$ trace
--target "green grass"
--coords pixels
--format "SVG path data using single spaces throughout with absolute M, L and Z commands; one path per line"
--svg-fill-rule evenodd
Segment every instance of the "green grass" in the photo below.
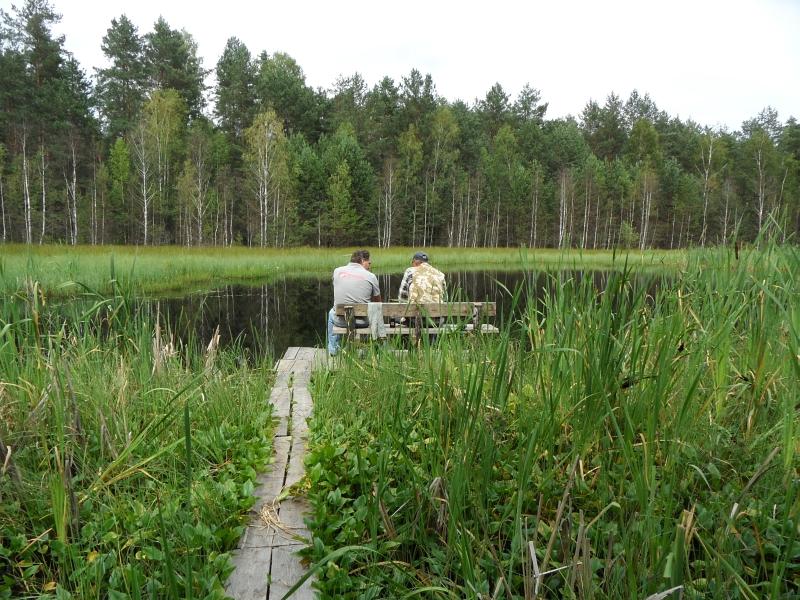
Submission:
M 245 357 L 237 347 L 205 352 L 206 339 L 175 346 L 165 326 L 146 313 L 133 313 L 126 297 L 94 298 L 94 305 L 82 314 L 71 308 L 43 306 L 41 289 L 35 283 L 26 294 L 0 300 L 0 597 L 87 598 L 223 598 L 223 584 L 231 569 L 228 553 L 241 536 L 243 517 L 253 502 L 251 494 L 256 471 L 269 460 L 272 423 L 266 396 L 271 373 L 269 357 Z
M 315 408 L 307 463 L 313 544 L 306 552 L 320 575 L 318 587 L 325 598 L 582 598 L 643 598 L 678 587 L 671 598 L 758 598 L 788 598 L 800 595 L 800 445 L 797 438 L 800 380 L 800 257 L 794 247 L 745 252 L 739 262 L 723 253 L 694 254 L 678 276 L 665 276 L 654 291 L 634 287 L 626 269 L 612 273 L 600 295 L 589 280 L 564 273 L 551 275 L 544 301 L 523 308 L 524 316 L 495 338 L 442 337 L 435 346 L 399 355 L 375 347 L 365 355 L 346 351 L 338 368 L 315 379 Z
M 0 248 L 0 293 L 13 293 L 25 289 L 28 281 L 36 281 L 48 295 L 68 295 L 78 293 L 85 287 L 105 295 L 114 291 L 114 282 L 136 292 L 159 293 L 248 281 L 267 281 L 274 276 L 323 276 L 347 262 L 353 248 L 306 248 L 282 249 L 150 247 L 115 246 L 91 247 L 5 245 Z M 431 262 L 440 268 L 466 270 L 538 268 L 562 268 L 609 269 L 615 264 L 615 253 L 607 251 L 566 251 L 550 250 L 429 248 Z M 650 269 L 674 269 L 686 265 L 687 251 L 633 251 L 628 255 L 631 266 Z M 400 272 L 407 267 L 415 249 L 394 247 L 390 249 L 370 248 L 376 273 Z

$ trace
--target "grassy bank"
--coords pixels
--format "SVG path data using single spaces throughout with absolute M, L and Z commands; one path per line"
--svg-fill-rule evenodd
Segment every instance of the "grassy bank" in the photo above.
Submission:
M 117 246 L 90 247 L 4 245 L 0 249 L 0 293 L 13 293 L 25 288 L 27 279 L 37 281 L 48 294 L 68 295 L 81 289 L 75 282 L 101 293 L 113 292 L 112 280 L 136 292 L 154 293 L 243 281 L 266 281 L 278 275 L 315 276 L 327 274 L 347 261 L 353 249 L 307 248 L 283 249 L 148 247 Z M 433 264 L 443 269 L 456 268 L 464 270 L 539 268 L 566 268 L 609 269 L 615 264 L 615 254 L 608 251 L 565 251 L 549 250 L 428 248 Z M 636 268 L 679 268 L 686 263 L 687 253 L 683 251 L 630 252 L 629 263 Z M 400 272 L 406 268 L 415 249 L 407 248 L 373 249 L 373 267 L 377 273 Z
M 271 364 L 267 358 L 246 360 L 237 349 L 203 351 L 207 340 L 178 347 L 150 315 L 132 313 L 125 298 L 97 299 L 93 308 L 82 314 L 54 313 L 42 306 L 40 290 L 34 286 L 26 296 L 0 300 L 0 597 L 107 598 L 223 598 L 222 584 L 231 570 L 227 552 L 240 537 L 242 517 L 252 503 L 251 492 L 256 469 L 268 461 L 272 424 L 266 398 Z
M 548 295 L 496 339 L 442 338 L 436 347 L 399 355 L 377 350 L 363 356 L 345 353 L 340 369 L 316 379 L 315 406 L 307 468 L 313 513 L 310 523 L 314 538 L 308 553 L 320 577 L 319 587 L 325 598 L 664 598 L 796 598 L 800 592 L 800 446 L 797 438 L 800 383 L 800 257 L 794 249 L 769 250 L 734 260 L 692 262 L 679 277 L 664 278 L 653 295 L 632 286 L 626 272 L 614 272 L 600 295 L 588 280 L 553 274 Z

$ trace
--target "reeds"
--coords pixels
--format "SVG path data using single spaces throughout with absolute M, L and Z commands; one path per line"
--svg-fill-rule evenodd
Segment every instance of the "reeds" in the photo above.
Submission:
M 250 495 L 256 468 L 268 460 L 272 424 L 266 391 L 270 375 L 270 357 L 244 357 L 240 347 L 224 348 L 192 341 L 176 346 L 170 343 L 169 326 L 124 296 L 101 297 L 86 291 L 81 301 L 57 308 L 49 305 L 41 287 L 32 283 L 27 291 L 0 301 L 0 480 L 0 597 L 72 597 L 87 598 L 130 597 L 222 597 L 222 585 L 230 570 L 227 552 L 239 538 L 243 516 L 253 501 Z
M 636 282 L 623 262 L 598 291 L 588 278 L 553 273 L 542 302 L 531 305 L 497 337 L 443 337 L 433 346 L 402 354 L 379 348 L 344 355 L 337 370 L 317 379 L 311 450 L 307 464 L 311 485 L 313 545 L 307 553 L 320 567 L 322 597 L 536 598 L 786 598 L 800 593 L 798 442 L 796 432 L 800 394 L 800 282 L 800 257 L 793 247 L 743 252 L 738 261 L 722 252 L 694 255 L 683 271 Z M 374 552 L 343 553 L 330 563 L 331 552 L 348 545 L 373 548 Z

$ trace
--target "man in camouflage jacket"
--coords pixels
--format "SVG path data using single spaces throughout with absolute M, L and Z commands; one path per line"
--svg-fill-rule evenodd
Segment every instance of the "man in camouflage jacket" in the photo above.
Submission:
M 433 303 L 445 301 L 446 289 L 445 275 L 440 271 L 429 264 L 427 254 L 423 252 L 416 252 L 412 259 L 412 266 L 405 271 L 399 290 L 399 300 L 416 303 Z

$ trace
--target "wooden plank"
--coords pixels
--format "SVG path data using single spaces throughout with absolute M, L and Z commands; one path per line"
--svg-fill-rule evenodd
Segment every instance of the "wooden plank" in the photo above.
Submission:
M 226 585 L 226 594 L 237 600 L 265 600 L 269 589 L 269 577 L 273 549 L 264 547 L 240 549 L 233 553 L 232 558 L 234 569 Z
M 307 570 L 296 553 L 304 547 L 300 544 L 272 548 L 272 564 L 270 590 L 270 599 L 282 599 L 291 587 L 305 575 Z M 309 600 L 315 598 L 315 593 L 311 585 L 311 577 L 304 582 L 304 584 L 291 596 L 292 600 Z
M 299 349 L 296 358 L 306 360 L 312 361 L 316 360 L 319 354 L 319 349 L 315 348 L 308 347 L 304 347 Z
M 307 387 L 302 387 L 295 390 L 293 399 L 292 412 L 292 419 L 306 419 L 311 415 L 313 408 L 313 401 L 310 392 Z
M 420 328 L 420 332 L 427 334 L 444 334 L 449 333 L 472 332 L 475 330 L 471 323 L 461 326 L 447 327 L 449 326 Z M 385 333 L 387 337 L 392 336 L 415 335 L 416 330 L 412 327 L 385 327 Z M 482 324 L 478 330 L 482 333 L 499 333 L 499 329 L 495 325 Z M 360 338 L 372 338 L 369 329 L 356 329 L 354 335 Z M 347 332 L 346 328 L 334 327 L 333 332 L 344 336 Z
M 409 303 L 382 303 L 382 313 L 385 318 L 396 318 L 422 316 L 435 317 L 472 317 L 477 308 L 479 316 L 496 316 L 496 302 L 445 302 L 443 303 L 415 304 Z M 344 306 L 352 306 L 354 317 L 368 317 L 368 303 L 347 305 L 343 304 L 336 305 L 336 314 L 343 317 L 345 313 Z
M 284 486 L 289 487 L 300 481 L 304 475 L 304 461 L 306 446 L 306 442 L 301 436 L 295 435 L 292 439 L 292 448 L 290 453 Z
M 254 490 L 254 494 L 257 499 L 250 511 L 257 516 L 264 504 L 273 502 L 276 497 L 280 494 L 284 484 L 291 446 L 291 439 L 287 437 L 280 437 L 273 439 L 274 461 L 270 466 L 270 471 L 259 475 L 256 480 L 258 485 Z
M 306 499 L 290 497 L 275 505 L 275 501 L 284 489 L 301 480 L 304 475 L 304 459 L 306 448 L 307 420 L 313 411 L 313 400 L 307 386 L 313 369 L 328 363 L 325 349 L 290 348 L 281 360 L 276 363 L 276 378 L 269 399 L 272 404 L 277 425 L 273 439 L 274 459 L 268 472 L 259 475 L 254 493 L 257 499 L 251 511 L 251 519 L 233 556 L 234 570 L 226 587 L 226 593 L 237 599 L 280 599 L 307 570 L 295 552 L 310 542 L 310 535 L 303 520 L 308 507 Z M 312 577 L 291 598 L 313 598 Z
M 268 401 L 273 405 L 273 417 L 288 417 L 290 414 L 292 395 L 290 389 L 286 388 L 279 389 L 273 388 Z
M 279 373 L 291 371 L 293 368 L 295 363 L 295 359 L 288 360 L 290 359 L 281 359 L 277 361 L 275 368 L 276 373 Z
M 284 437 L 288 435 L 288 426 L 289 420 L 287 416 L 283 416 L 276 419 L 276 424 L 275 428 L 274 437 Z
M 274 546 L 274 539 L 276 534 L 273 528 L 267 525 L 263 523 L 251 525 L 246 528 L 239 545 L 239 549 L 258 548 L 270 548 Z
M 298 352 L 302 349 L 299 347 L 288 347 L 283 356 L 284 359 L 293 359 L 297 358 Z
M 304 497 L 290 497 L 281 503 L 279 514 L 281 525 L 295 531 L 306 539 L 311 538 L 305 524 L 304 518 L 310 509 L 308 502 Z

